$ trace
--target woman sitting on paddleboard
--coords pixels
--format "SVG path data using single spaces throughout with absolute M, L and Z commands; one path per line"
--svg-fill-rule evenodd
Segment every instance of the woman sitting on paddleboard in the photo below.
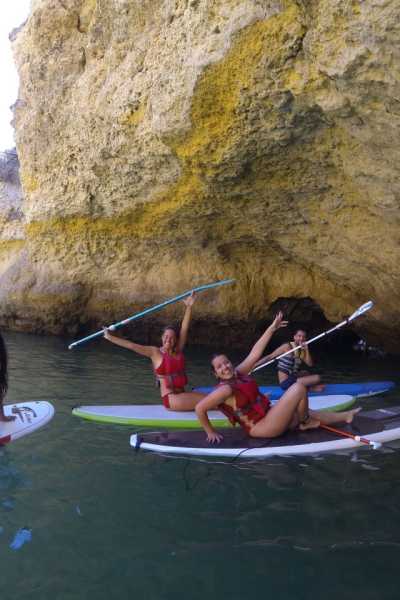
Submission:
M 188 411 L 193 410 L 197 402 L 205 395 L 201 393 L 184 391 L 188 381 L 185 370 L 185 362 L 183 351 L 187 340 L 192 308 L 196 297 L 192 294 L 183 300 L 186 307 L 180 330 L 179 336 L 173 327 L 165 327 L 162 333 L 162 344 L 161 348 L 154 346 L 144 346 L 112 335 L 108 329 L 104 327 L 104 336 L 108 341 L 147 357 L 151 359 L 156 377 L 159 384 L 162 400 L 165 407 L 176 411 Z
M 313 367 L 313 360 L 307 344 L 307 335 L 304 329 L 299 328 L 294 332 L 293 341 L 283 344 L 268 355 L 257 361 L 256 367 L 278 357 L 277 369 L 279 382 L 281 389 L 286 390 L 297 381 L 313 391 L 322 391 L 325 387 L 321 382 L 321 377 L 317 374 L 312 374 L 308 372 L 309 368 Z M 291 353 L 278 358 L 289 351 Z M 291 352 L 294 348 L 298 349 Z
M 330 424 L 340 422 L 351 422 L 354 416 L 360 409 L 336 413 L 309 410 L 307 391 L 303 384 L 296 382 L 287 390 L 276 404 L 271 406 L 269 399 L 260 392 L 255 381 L 248 376 L 256 364 L 275 331 L 288 324 L 283 319 L 282 313 L 278 313 L 273 322 L 255 344 L 247 357 L 235 368 L 227 357 L 223 354 L 215 355 L 212 361 L 214 372 L 219 381 L 217 387 L 209 394 L 197 403 L 195 409 L 198 417 L 207 435 L 207 440 L 211 443 L 218 443 L 224 437 L 215 431 L 208 418 L 207 412 L 217 408 L 223 412 L 233 424 L 239 424 L 251 437 L 262 438 L 266 437 L 271 438 L 279 436 L 287 430 L 298 427 L 303 430 L 318 427 L 320 423 Z
M 3 403 L 8 387 L 8 359 L 7 352 L 4 340 L 0 333 L 0 422 L 6 422 L 15 420 L 16 416 L 6 416 L 4 413 Z

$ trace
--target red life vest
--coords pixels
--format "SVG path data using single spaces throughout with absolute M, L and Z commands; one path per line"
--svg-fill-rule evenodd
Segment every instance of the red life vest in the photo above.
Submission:
M 234 378 L 228 381 L 220 381 L 218 386 L 227 385 L 231 387 L 233 394 L 222 403 L 218 407 L 234 426 L 237 423 L 249 432 L 254 425 L 266 415 L 270 407 L 270 401 L 268 397 L 260 393 L 257 383 L 251 378 L 237 373 Z
M 162 356 L 162 362 L 155 370 L 158 381 L 165 380 L 170 391 L 174 392 L 175 390 L 180 391 L 187 385 L 188 381 L 185 371 L 185 361 L 183 353 L 181 352 L 171 355 L 161 350 Z

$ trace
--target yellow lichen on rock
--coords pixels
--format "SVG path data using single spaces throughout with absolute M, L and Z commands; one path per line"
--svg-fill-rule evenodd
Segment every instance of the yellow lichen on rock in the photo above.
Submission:
M 140 105 L 130 110 L 119 118 L 119 122 L 123 125 L 138 125 L 145 118 L 146 104 L 142 102 Z
M 400 21 L 400 8 L 392 1 L 369 4 L 345 0 L 283 1 L 222 0 L 207 2 L 135 0 L 113 3 L 85 0 L 57 3 L 52 0 L 40 0 L 14 44 L 21 80 L 20 98 L 15 107 L 16 132 L 24 191 L 23 218 L 14 231 L 10 211 L 3 229 L 6 238 L 25 230 L 26 242 L 15 254 L 15 265 L 2 268 L 4 318 L 16 314 L 41 330 L 73 328 L 71 313 L 80 312 L 79 322 L 99 319 L 130 306 L 150 303 L 196 283 L 234 275 L 238 281 L 234 292 L 223 289 L 209 305 L 199 303 L 198 317 L 257 321 L 277 298 L 313 298 L 331 319 L 339 319 L 369 297 L 386 309 L 364 319 L 366 328 L 385 337 L 392 348 L 400 325 L 398 314 L 398 199 L 400 192 L 395 166 L 399 159 L 399 33 L 392 23 Z M 49 307 L 45 316 L 37 313 L 40 302 Z
M 224 157 L 225 145 L 230 146 L 237 143 L 240 133 L 240 118 L 237 112 L 244 92 L 254 85 L 254 79 L 262 61 L 266 61 L 270 65 L 283 60 L 282 53 L 289 39 L 292 46 L 303 35 L 304 30 L 299 17 L 299 9 L 295 3 L 291 3 L 288 9 L 282 13 L 249 26 L 238 34 L 226 56 L 219 62 L 208 67 L 197 83 L 191 109 L 192 129 L 181 139 L 171 140 L 171 145 L 183 162 L 190 161 L 190 167 L 196 170 L 196 164 L 193 160 L 201 161 L 205 170 L 214 163 L 218 164 Z
M 93 14 L 97 6 L 97 0 L 85 0 L 82 4 L 79 13 L 79 20 L 78 27 L 81 32 L 87 32 L 90 26 L 91 22 L 93 18 Z
M 37 177 L 30 175 L 26 172 L 23 172 L 21 177 L 21 181 L 23 189 L 25 194 L 29 195 L 30 193 L 35 192 L 38 188 L 39 186 L 39 182 Z

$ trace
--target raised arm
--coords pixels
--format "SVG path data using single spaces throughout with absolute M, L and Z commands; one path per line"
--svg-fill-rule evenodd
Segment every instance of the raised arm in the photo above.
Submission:
M 192 308 L 194 303 L 196 299 L 194 291 L 192 294 L 184 299 L 183 302 L 185 305 L 185 311 L 181 325 L 180 331 L 179 335 L 178 346 L 179 351 L 183 351 L 187 341 L 189 328 L 192 314 Z
M 232 394 L 231 386 L 227 385 L 223 385 L 214 390 L 196 404 L 195 409 L 198 418 L 207 435 L 207 440 L 211 443 L 219 443 L 223 436 L 215 431 L 208 417 L 207 412 L 218 407 L 222 402 Z
M 147 357 L 153 360 L 157 358 L 159 351 L 155 346 L 146 346 L 140 345 L 130 341 L 116 336 L 111 334 L 108 328 L 104 328 L 104 338 L 114 344 L 127 349 L 135 352 L 139 354 Z
M 257 362 L 261 357 L 274 332 L 280 328 L 287 325 L 287 321 L 283 321 L 283 313 L 279 312 L 270 326 L 268 327 L 264 333 L 254 345 L 247 357 L 237 366 L 237 371 L 243 374 L 247 374 L 251 372 Z

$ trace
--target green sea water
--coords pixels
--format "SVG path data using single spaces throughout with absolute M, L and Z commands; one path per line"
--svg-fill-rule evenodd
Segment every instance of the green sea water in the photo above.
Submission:
M 118 600 L 126 599 L 182 600 L 272 598 L 281 600 L 342 599 L 361 597 L 365 600 L 397 600 L 400 563 L 400 451 L 365 449 L 345 455 L 329 455 L 300 458 L 277 458 L 254 462 L 240 461 L 215 462 L 163 457 L 133 451 L 129 445 L 130 427 L 91 423 L 71 416 L 71 410 L 76 404 L 125 403 L 156 403 L 159 398 L 147 360 L 99 340 L 72 352 L 65 349 L 70 340 L 8 333 L 6 339 L 10 356 L 10 389 L 7 402 L 46 400 L 53 403 L 57 412 L 52 422 L 38 431 L 0 450 L 0 534 L 1 600 Z M 391 379 L 400 384 L 398 360 L 332 356 L 321 365 L 326 382 L 343 382 Z M 188 352 L 189 372 L 193 385 L 212 383 L 207 360 L 211 352 L 191 347 Z M 361 401 L 368 408 L 400 404 L 400 393 L 396 390 L 384 396 Z M 30 527 L 32 538 L 17 551 L 9 547 L 20 527 Z M 274 383 L 274 370 L 265 369 L 258 374 L 258 383 Z

